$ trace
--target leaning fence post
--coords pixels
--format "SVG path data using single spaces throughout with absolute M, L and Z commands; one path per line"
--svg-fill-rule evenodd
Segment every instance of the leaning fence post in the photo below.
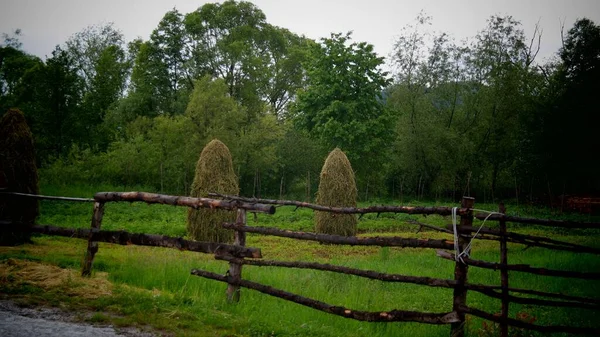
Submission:
M 468 266 L 460 261 L 456 261 L 455 268 L 455 276 L 456 286 L 453 293 L 453 311 L 458 312 L 459 322 L 451 324 L 451 337 L 464 337 L 465 314 L 460 309 L 461 306 L 466 306 L 467 290 L 464 285 L 467 281 Z M 472 226 L 473 216 L 472 211 L 470 211 L 461 216 L 460 222 L 457 226 L 458 245 L 462 253 L 467 247 L 468 243 L 466 239 L 461 236 L 461 228 L 467 226 Z M 470 197 L 462 197 L 461 208 L 473 208 L 475 198 Z
M 94 232 L 100 229 L 104 211 L 104 202 L 95 202 L 94 205 L 90 231 L 88 241 L 88 246 L 84 260 L 82 270 L 82 276 L 90 276 L 91 274 L 92 266 L 95 254 L 98 250 L 98 241 L 93 240 L 93 236 Z
M 504 269 L 501 269 L 501 277 L 502 299 L 501 314 L 504 321 L 501 325 L 501 337 L 508 337 L 508 326 L 505 322 L 508 317 L 509 304 L 508 293 L 508 270 Z M 501 252 L 500 261 L 501 264 L 508 264 L 507 255 L 507 248 L 506 227 L 506 222 L 502 217 L 499 223 L 501 235 L 500 238 L 500 254 Z M 504 203 L 499 203 L 499 213 L 506 214 L 506 209 Z
M 227 293 L 227 298 L 229 302 L 239 302 L 240 296 L 240 288 L 238 284 L 241 279 L 242 266 L 243 265 L 231 262 L 229 268 L 229 274 L 234 284 L 228 284 Z M 234 231 L 234 240 L 233 244 L 240 246 L 245 246 L 246 237 L 246 233 L 242 231 Z M 246 209 L 238 209 L 238 213 L 237 217 L 236 224 L 244 226 L 246 225 Z

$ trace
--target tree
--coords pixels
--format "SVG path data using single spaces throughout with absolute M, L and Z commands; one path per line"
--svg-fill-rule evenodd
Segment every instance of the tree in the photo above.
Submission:
M 385 146 L 390 138 L 390 133 L 387 129 L 390 118 L 382 103 L 382 90 L 389 82 L 385 73 L 379 68 L 383 63 L 383 58 L 378 57 L 373 51 L 373 46 L 363 42 L 359 43 L 351 42 L 351 33 L 346 34 L 332 34 L 330 38 L 322 39 L 320 44 L 312 47 L 310 60 L 306 62 L 307 74 L 307 88 L 299 91 L 294 107 L 295 120 L 298 127 L 306 130 L 313 137 L 319 140 L 328 147 L 340 147 L 346 151 L 350 160 L 365 183 L 365 190 L 369 185 L 369 180 L 378 177 L 385 154 Z
M 183 113 L 187 101 L 181 103 L 181 98 L 185 97 L 190 92 L 193 87 L 193 80 L 187 71 L 186 64 L 189 58 L 186 42 L 187 36 L 183 22 L 183 15 L 174 9 L 165 14 L 158 26 L 152 33 L 150 39 L 150 43 L 152 46 L 152 54 L 150 54 L 154 59 L 152 66 L 156 68 L 152 70 L 155 75 L 153 83 L 156 87 L 159 96 L 158 105 L 159 112 L 172 114 Z
M 552 180 L 554 189 L 569 193 L 596 194 L 600 191 L 600 181 L 597 177 L 597 168 L 600 162 L 592 153 L 600 144 L 597 134 L 596 127 L 600 121 L 597 111 L 597 94 L 600 89 L 598 82 L 600 75 L 600 27 L 588 19 L 579 19 L 569 31 L 559 52 L 560 61 L 555 72 L 550 77 L 550 83 L 545 94 L 550 99 L 542 108 L 542 117 L 537 124 L 537 128 L 542 130 L 538 143 L 542 164 L 540 169 L 548 178 L 548 186 Z
M 357 191 L 354 176 L 354 172 L 346 155 L 339 148 L 335 148 L 328 156 L 321 171 L 320 180 L 316 203 L 323 206 L 340 207 L 356 207 Z M 356 215 L 352 214 L 338 214 L 327 212 L 315 211 L 315 232 L 320 233 L 348 236 L 355 236 L 357 229 L 357 222 Z
M 208 197 L 209 192 L 221 193 L 231 195 L 238 195 L 239 189 L 236 176 L 233 169 L 233 165 L 231 155 L 226 145 L 216 139 L 214 139 L 206 145 L 201 154 L 196 167 L 196 173 L 192 187 L 191 197 Z M 202 208 L 196 210 L 190 208 L 188 214 L 188 233 L 195 240 L 213 242 L 232 242 L 233 238 L 233 232 L 222 228 L 221 225 L 224 222 L 231 222 L 235 221 L 236 215 L 234 211 Z
M 18 105 L 27 111 L 27 116 L 31 121 L 39 157 L 45 161 L 51 157 L 57 158 L 68 153 L 72 143 L 82 144 L 89 137 L 86 126 L 88 122 L 81 112 L 82 88 L 83 84 L 81 79 L 78 75 L 74 61 L 69 53 L 57 46 L 50 57 L 46 60 L 46 64 L 40 64 L 28 71 L 23 78 L 18 97 Z
M 96 75 L 98 62 L 102 57 L 108 47 L 114 46 L 122 50 L 124 43 L 123 34 L 115 28 L 113 22 L 101 25 L 91 25 L 70 37 L 66 42 L 66 51 L 70 54 L 74 61 L 77 69 L 84 82 L 85 90 L 87 92 L 91 91 L 94 79 Z

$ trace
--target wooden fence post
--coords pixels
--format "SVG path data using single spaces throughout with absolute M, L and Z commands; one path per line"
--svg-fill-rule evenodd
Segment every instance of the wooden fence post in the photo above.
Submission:
M 104 211 L 104 202 L 94 202 L 94 208 L 93 215 L 91 223 L 91 228 L 88 240 L 88 248 L 84 260 L 82 270 L 82 276 L 87 277 L 91 275 L 92 266 L 95 254 L 98 250 L 98 242 L 93 240 L 93 235 L 94 231 L 100 229 Z
M 455 280 L 457 283 L 453 293 L 453 311 L 458 312 L 459 322 L 451 323 L 451 337 L 464 337 L 465 314 L 460 311 L 460 306 L 466 306 L 467 290 L 464 286 L 467 280 L 468 265 L 456 260 L 455 271 Z M 457 227 L 458 242 L 461 254 L 467 247 L 468 243 L 466 239 L 461 236 L 461 227 L 465 226 L 472 227 L 473 216 L 472 211 L 466 214 L 461 216 L 460 222 Z M 473 208 L 475 199 L 471 197 L 462 197 L 461 208 Z
M 230 263 L 229 270 L 229 275 L 236 284 L 229 284 L 227 290 L 227 298 L 229 302 L 239 302 L 240 296 L 240 288 L 238 284 L 241 279 L 242 265 L 235 263 Z M 246 233 L 241 231 L 234 231 L 234 245 L 245 246 L 246 237 Z M 238 209 L 236 224 L 245 226 L 247 221 L 246 216 L 246 209 Z
M 501 276 L 502 298 L 501 315 L 505 322 L 508 317 L 509 304 L 508 293 L 508 270 L 504 269 L 501 269 Z M 505 235 L 506 233 L 506 220 L 500 220 L 499 225 L 502 236 L 500 238 L 500 254 L 501 252 L 500 261 L 501 264 L 508 264 L 507 253 L 507 239 Z M 501 337 L 508 337 L 508 324 L 502 322 L 501 327 Z M 499 213 L 506 214 L 506 209 L 504 203 L 499 203 Z

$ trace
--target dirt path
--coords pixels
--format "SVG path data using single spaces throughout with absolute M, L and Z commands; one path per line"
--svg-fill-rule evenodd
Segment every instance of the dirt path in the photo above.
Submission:
M 138 337 L 152 337 L 156 335 L 133 328 L 116 328 L 112 326 L 95 326 L 88 324 L 76 322 L 76 317 L 72 314 L 53 308 L 22 308 L 16 305 L 11 301 L 0 301 L 0 336 L 7 337 L 19 337 L 24 336 L 47 337 L 61 336 L 70 337 L 88 336 L 95 337 L 113 337 L 117 336 Z

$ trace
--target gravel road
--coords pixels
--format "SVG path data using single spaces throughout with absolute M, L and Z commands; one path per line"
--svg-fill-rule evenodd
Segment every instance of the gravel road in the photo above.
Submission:
M 55 308 L 22 308 L 16 305 L 11 301 L 0 301 L 0 336 L 5 337 L 19 337 L 24 336 L 47 337 L 61 336 L 68 337 L 113 337 L 117 336 L 136 337 L 152 337 L 156 335 L 133 328 L 117 328 L 110 326 L 95 326 L 88 324 L 76 322 L 76 317 L 72 314 L 60 310 Z

